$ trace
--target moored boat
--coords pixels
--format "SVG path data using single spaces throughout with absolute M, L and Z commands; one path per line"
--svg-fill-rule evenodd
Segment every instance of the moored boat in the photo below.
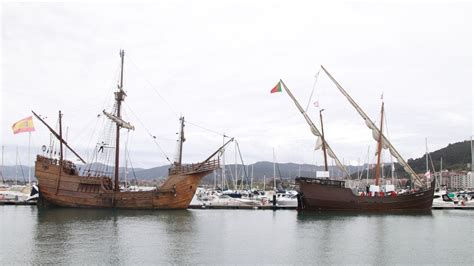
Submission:
M 188 207 L 202 178 L 219 167 L 219 160 L 211 160 L 219 151 L 233 139 L 230 140 L 204 161 L 193 164 L 182 164 L 181 159 L 184 136 L 183 130 L 184 126 L 184 118 L 180 117 L 181 125 L 181 131 L 179 139 L 179 160 L 175 161 L 169 169 L 168 176 L 160 186 L 148 191 L 125 191 L 120 189 L 119 168 L 120 129 L 125 128 L 131 130 L 135 129 L 131 124 L 122 120 L 120 109 L 126 95 L 123 89 L 123 70 L 124 54 L 123 49 L 120 53 L 121 59 L 121 71 L 118 89 L 115 93 L 114 113 L 107 113 L 104 109 L 103 114 L 116 125 L 115 144 L 115 159 L 114 180 L 108 175 L 89 172 L 81 175 L 75 164 L 63 158 L 63 144 L 84 163 L 86 162 L 67 144 L 62 135 L 61 120 L 61 112 L 59 112 L 59 134 L 54 130 L 37 114 L 33 113 L 51 132 L 60 142 L 59 159 L 38 155 L 35 164 L 35 174 L 38 180 L 41 203 L 67 207 L 90 208 L 114 208 L 137 209 L 184 209 Z M 105 149 L 102 145 L 97 153 Z
M 382 123 L 379 129 L 366 114 L 339 84 L 327 71 L 323 66 L 322 68 L 340 91 L 362 117 L 368 127 L 372 130 L 374 138 L 378 141 L 378 159 L 376 171 L 376 183 L 373 190 L 360 193 L 356 190 L 349 187 L 345 180 L 335 180 L 328 177 L 324 178 L 297 177 L 295 180 L 297 186 L 298 196 L 298 210 L 325 210 L 348 211 L 375 211 L 380 212 L 402 210 L 430 210 L 432 206 L 435 186 L 435 180 L 425 183 L 418 177 L 385 136 L 382 131 Z M 380 190 L 378 181 L 380 172 L 380 154 L 382 148 L 389 149 L 390 153 L 397 159 L 399 163 L 409 175 L 416 188 L 401 194 L 391 191 L 384 192 Z M 338 158 L 325 139 L 323 129 L 319 130 L 312 121 L 282 80 L 281 79 L 277 86 L 283 87 L 295 104 L 309 125 L 312 133 L 318 137 L 318 143 L 321 142 L 326 162 L 326 149 L 328 154 L 344 172 L 349 179 L 350 175 Z M 383 103 L 381 114 L 383 115 Z M 327 161 L 325 166 L 327 172 Z

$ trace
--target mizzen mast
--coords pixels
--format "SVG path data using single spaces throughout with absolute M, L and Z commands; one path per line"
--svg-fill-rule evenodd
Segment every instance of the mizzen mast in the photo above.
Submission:
M 60 141 L 62 147 L 62 143 L 63 144 L 72 152 L 76 155 L 78 159 L 85 164 L 87 163 L 79 156 L 77 152 L 74 151 L 62 137 L 62 133 L 60 134 L 59 134 L 53 129 L 38 115 L 33 111 L 32 110 L 33 115 L 48 128 L 53 135 Z M 61 152 L 61 157 L 62 155 L 62 150 Z M 62 161 L 62 158 L 61 159 Z
M 178 159 L 177 163 L 178 165 L 182 165 L 182 158 L 183 148 L 183 144 L 185 140 L 184 133 L 184 116 L 183 116 L 179 118 L 180 122 L 180 133 L 179 140 L 178 155 Z

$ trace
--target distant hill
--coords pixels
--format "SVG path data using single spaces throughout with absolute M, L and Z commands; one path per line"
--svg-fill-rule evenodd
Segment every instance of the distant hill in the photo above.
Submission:
M 433 173 L 433 165 L 435 171 L 438 172 L 441 166 L 441 158 L 443 158 L 443 170 L 460 171 L 470 171 L 471 157 L 471 145 L 470 141 L 463 141 L 450 144 L 446 147 L 429 153 L 428 157 L 429 161 L 429 168 Z M 421 157 L 416 159 L 411 158 L 407 160 L 408 164 L 411 166 L 415 173 L 426 173 L 426 154 Z M 397 163 L 395 163 L 395 175 L 398 177 L 405 177 L 408 175 L 403 168 Z M 388 164 L 384 171 L 384 176 L 390 176 L 390 167 Z M 362 175 L 366 176 L 366 171 L 364 171 Z M 371 176 L 374 174 L 371 169 Z
M 430 169 L 431 167 L 431 159 L 437 172 L 440 168 L 440 158 L 443 157 L 443 169 L 454 170 L 469 170 L 468 164 L 471 164 L 471 152 L 470 141 L 463 141 L 451 144 L 446 147 L 430 153 Z M 299 176 L 315 176 L 316 171 L 322 171 L 324 166 L 318 166 L 307 164 L 285 163 L 279 163 L 275 165 L 276 171 L 276 180 L 285 180 Z M 241 165 L 237 165 L 237 172 L 238 180 L 245 180 L 246 175 L 249 183 L 253 172 L 253 182 L 262 182 L 265 175 L 269 182 L 273 177 L 273 162 L 262 161 L 248 165 L 244 169 Z M 146 169 L 139 168 L 129 169 L 128 179 L 131 180 L 135 177 L 139 180 L 158 180 L 167 176 L 169 165 L 165 165 L 157 167 Z M 28 180 L 28 168 L 25 166 L 4 166 L 4 171 L 3 176 L 7 179 L 14 180 L 17 175 L 19 181 Z M 420 158 L 414 159 L 408 159 L 409 165 L 413 168 L 416 173 L 424 173 L 426 169 L 425 155 Z M 226 180 L 235 180 L 235 164 L 226 165 Z M 396 176 L 401 177 L 407 176 L 399 164 L 395 164 Z M 341 176 L 342 172 L 336 167 L 330 166 L 331 176 Z M 352 174 L 354 179 L 357 175 L 357 166 L 347 166 L 348 171 Z M 205 177 L 203 182 L 209 184 L 214 183 L 214 173 Z M 365 176 L 366 172 L 362 171 L 368 166 L 359 166 L 361 176 Z M 390 175 L 390 166 L 384 168 L 386 177 Z M 221 171 L 217 171 L 216 176 L 216 180 L 221 180 Z M 120 170 L 122 179 L 124 175 L 123 166 Z M 105 167 L 102 165 L 98 164 L 94 164 L 93 167 Z M 87 168 L 83 165 L 79 166 L 82 170 Z M 34 168 L 31 169 L 32 176 L 34 176 Z M 111 166 L 109 171 L 113 171 Z

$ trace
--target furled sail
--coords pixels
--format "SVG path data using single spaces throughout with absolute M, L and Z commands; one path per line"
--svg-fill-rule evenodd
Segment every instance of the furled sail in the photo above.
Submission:
M 321 67 L 324 71 L 333 82 L 339 90 L 347 99 L 365 121 L 366 125 L 372 130 L 377 132 L 377 137 L 379 133 L 380 135 L 380 131 L 377 127 L 373 122 L 358 105 L 349 95 L 342 87 L 329 73 L 322 65 Z M 411 177 L 414 182 L 416 186 L 422 187 L 423 185 L 421 180 L 393 146 L 385 136 L 382 132 L 382 137 L 383 145 L 389 148 L 390 152 L 397 160 L 404 169 Z
M 283 86 L 285 90 L 288 94 L 304 117 L 311 129 L 311 132 L 316 136 L 320 137 L 322 135 L 321 134 L 309 117 L 302 107 L 300 105 L 296 99 L 292 94 L 285 84 L 281 79 L 280 82 Z M 335 160 L 338 167 L 343 170 L 347 177 L 351 177 L 349 173 L 343 164 L 342 164 L 333 151 L 330 147 L 326 140 L 324 140 L 325 146 L 328 152 L 329 156 Z
M 103 111 L 104 115 L 105 115 L 114 122 L 121 127 L 124 128 L 131 130 L 133 130 L 135 129 L 134 126 L 118 117 L 112 114 L 108 113 L 104 110 Z
M 378 129 L 372 129 L 372 135 L 374 140 L 378 142 L 379 140 L 379 134 L 380 136 Z M 382 139 L 381 144 L 382 144 L 382 148 L 385 149 L 389 149 L 389 145 Z
M 316 142 L 315 149 L 316 150 L 317 150 L 321 149 L 323 145 L 322 138 L 320 137 L 318 137 Z

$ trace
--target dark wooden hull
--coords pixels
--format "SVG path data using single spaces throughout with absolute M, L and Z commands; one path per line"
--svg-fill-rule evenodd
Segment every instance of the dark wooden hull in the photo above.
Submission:
M 414 192 L 406 194 L 378 196 L 362 196 L 354 194 L 352 189 L 343 187 L 344 182 L 310 178 L 305 178 L 301 177 L 295 179 L 299 194 L 298 210 L 308 210 L 317 211 L 321 210 L 342 211 L 357 211 L 380 212 L 411 210 L 431 210 L 434 192 L 434 182 L 431 186 L 431 188 L 421 191 Z
M 113 191 L 110 178 L 104 177 L 93 177 L 79 176 L 74 169 L 73 171 L 70 167 L 60 166 L 56 161 L 38 156 L 35 166 L 35 174 L 38 180 L 38 185 L 40 193 L 40 200 L 48 204 L 65 207 L 88 208 L 112 208 L 135 209 L 186 209 L 189 205 L 196 191 L 198 185 L 202 178 L 213 171 L 212 169 L 204 169 L 192 172 L 171 174 L 160 187 L 150 191 Z

